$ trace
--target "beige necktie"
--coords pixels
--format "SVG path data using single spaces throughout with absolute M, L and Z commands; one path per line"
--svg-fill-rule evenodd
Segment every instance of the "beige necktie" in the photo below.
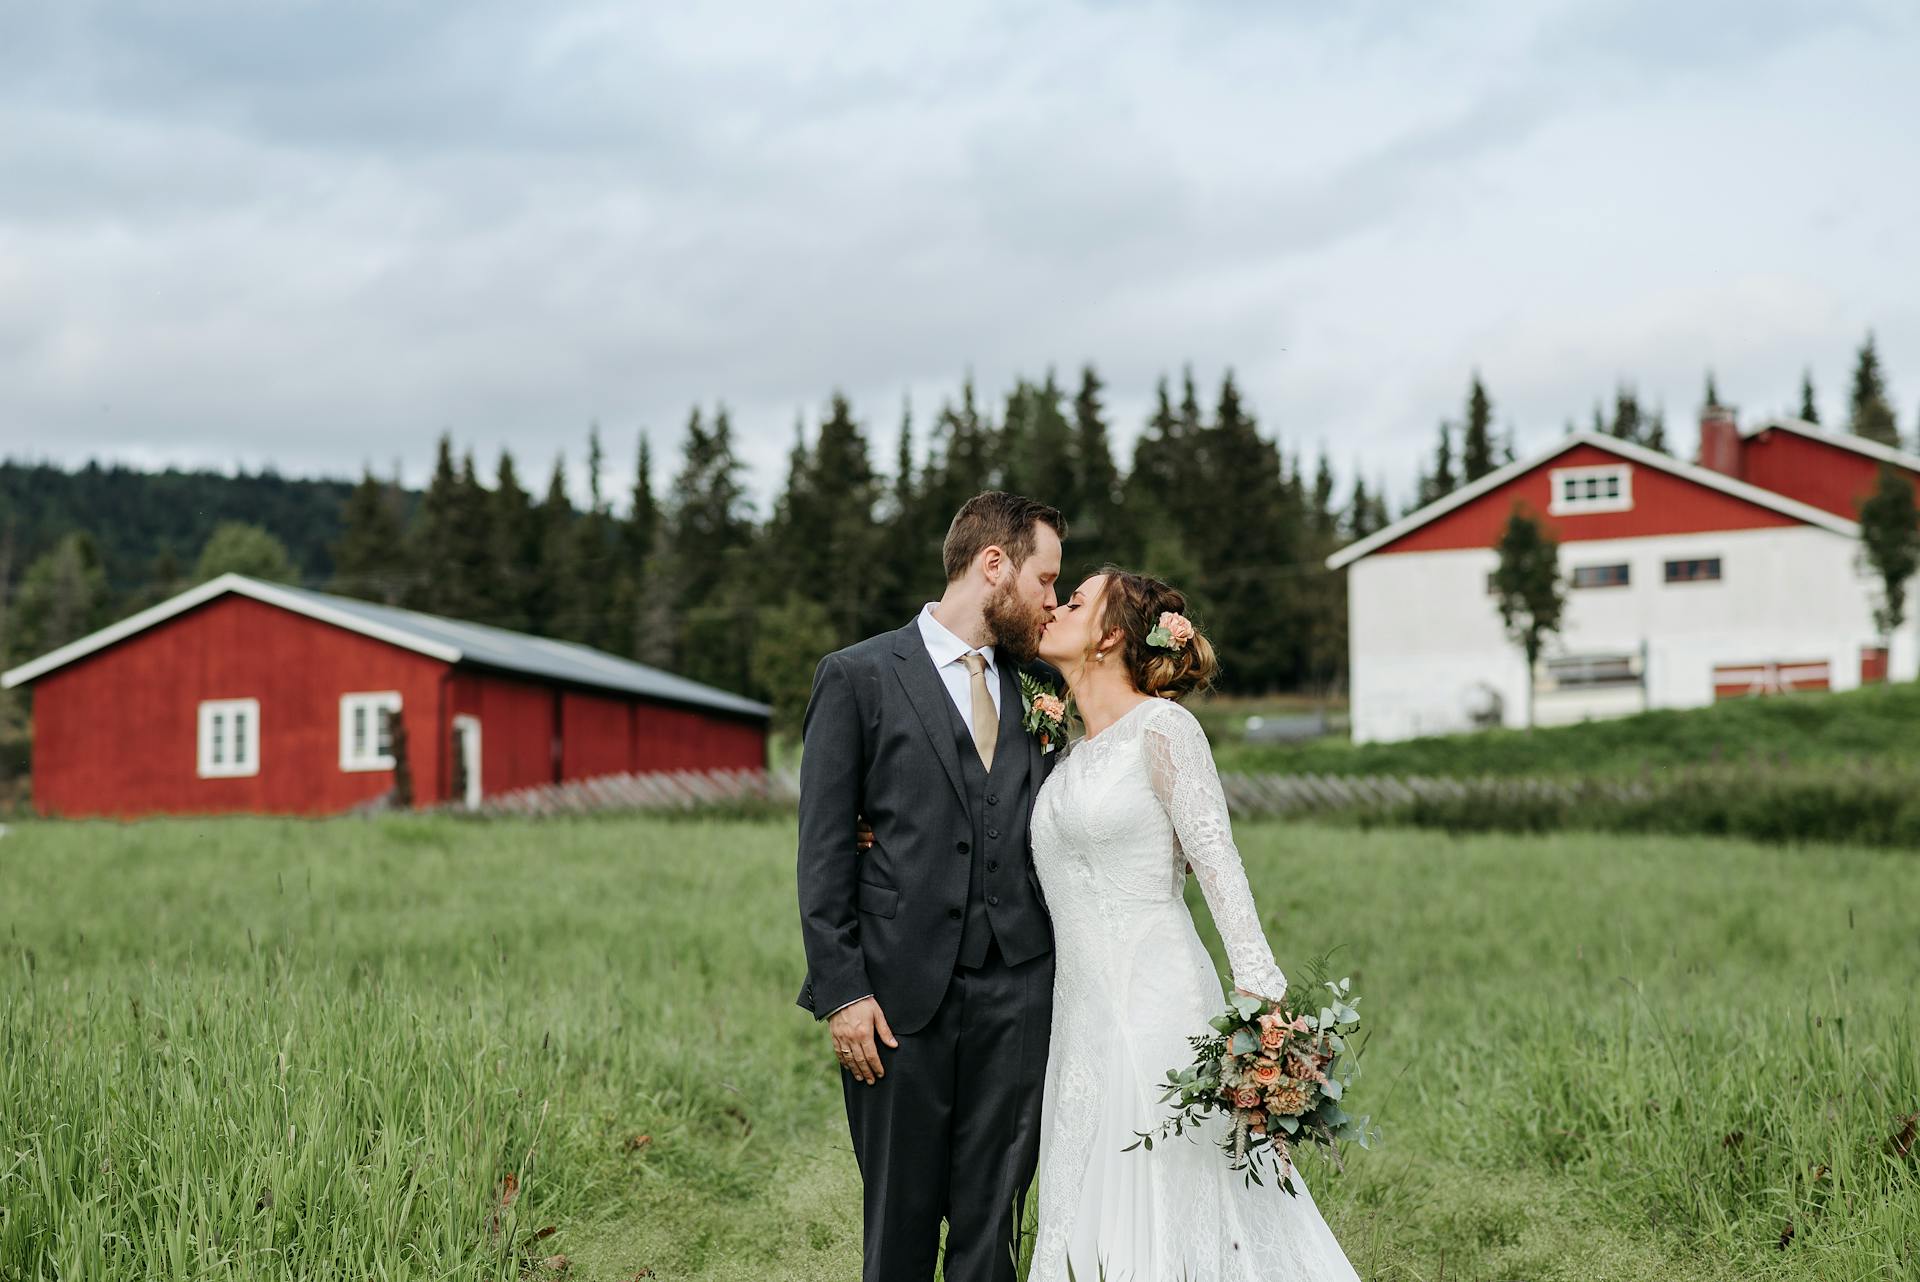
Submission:
M 992 765 L 998 732 L 998 717 L 986 682 L 984 656 L 977 652 L 968 652 L 961 660 L 969 675 L 972 735 L 983 764 L 989 771 Z

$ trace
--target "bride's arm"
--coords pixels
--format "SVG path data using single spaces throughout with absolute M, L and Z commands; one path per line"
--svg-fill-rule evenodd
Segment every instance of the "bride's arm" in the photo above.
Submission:
M 1170 817 L 1183 855 L 1195 872 L 1226 950 L 1236 987 L 1272 1001 L 1282 998 L 1286 984 L 1262 929 L 1239 852 L 1233 841 L 1227 804 L 1204 730 L 1190 712 L 1174 704 L 1152 717 L 1143 731 L 1152 787 Z

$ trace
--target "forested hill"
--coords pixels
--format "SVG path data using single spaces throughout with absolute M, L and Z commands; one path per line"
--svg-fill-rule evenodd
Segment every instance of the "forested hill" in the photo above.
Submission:
M 354 484 L 345 480 L 288 478 L 270 471 L 232 476 L 206 471 L 150 472 L 92 462 L 73 472 L 51 465 L 0 461 L 0 541 L 12 525 L 14 575 L 74 531 L 87 531 L 98 550 L 108 583 L 116 595 L 129 593 L 150 581 L 174 579 L 193 565 L 216 526 L 224 522 L 243 522 L 269 530 L 284 544 L 303 581 L 322 582 L 333 573 L 331 548 L 341 534 L 343 505 Z

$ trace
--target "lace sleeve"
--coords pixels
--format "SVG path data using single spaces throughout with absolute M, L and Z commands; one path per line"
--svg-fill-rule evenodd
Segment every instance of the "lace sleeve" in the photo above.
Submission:
M 1270 1000 L 1280 1000 L 1287 986 L 1262 929 L 1242 861 L 1232 837 L 1228 809 L 1205 732 L 1188 710 L 1170 703 L 1166 712 L 1153 714 L 1144 729 L 1146 753 L 1153 790 L 1169 814 L 1184 859 L 1192 865 L 1227 951 L 1235 986 Z

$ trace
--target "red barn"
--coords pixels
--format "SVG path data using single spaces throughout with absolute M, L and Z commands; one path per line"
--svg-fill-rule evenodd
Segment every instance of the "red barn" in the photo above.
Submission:
M 92 816 L 226 812 L 337 813 L 386 794 L 395 783 L 395 722 L 402 726 L 416 805 L 463 801 L 531 785 L 631 771 L 764 767 L 769 709 L 762 704 L 591 648 L 228 574 L 0 675 L 8 689 L 31 682 L 34 689 L 33 797 L 43 815 Z

